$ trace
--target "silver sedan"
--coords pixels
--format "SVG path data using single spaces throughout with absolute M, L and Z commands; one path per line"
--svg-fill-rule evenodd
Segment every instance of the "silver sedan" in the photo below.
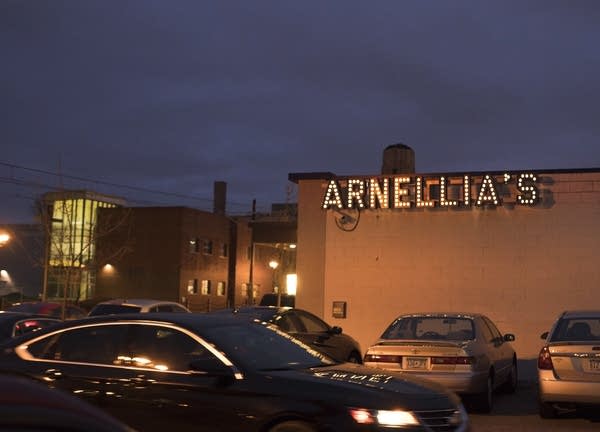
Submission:
M 383 333 L 374 345 L 369 347 L 364 358 L 365 365 L 403 372 L 424 377 L 437 382 L 461 395 L 470 399 L 477 410 L 483 412 L 490 412 L 493 406 L 493 394 L 496 389 L 502 388 L 509 392 L 515 392 L 517 385 L 517 356 L 510 342 L 516 340 L 512 333 L 502 334 L 494 323 L 486 316 L 476 313 L 441 313 L 423 313 L 402 315 L 395 319 Z
M 578 311 L 567 311 L 561 314 L 555 322 L 549 332 L 545 332 L 540 336 L 547 341 L 540 351 L 538 359 L 539 413 L 542 418 L 553 418 L 562 412 L 572 410 L 582 405 L 593 404 L 600 404 L 600 310 L 590 311 Z

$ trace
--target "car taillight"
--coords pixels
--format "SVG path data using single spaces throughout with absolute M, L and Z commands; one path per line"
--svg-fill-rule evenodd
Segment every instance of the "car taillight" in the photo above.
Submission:
M 370 354 L 366 354 L 364 358 L 364 362 L 369 362 L 392 363 L 402 363 L 402 356 L 396 355 L 390 355 Z
M 448 365 L 471 365 L 475 363 L 475 358 L 470 356 L 450 356 L 446 357 L 431 357 L 431 364 Z
M 551 357 L 549 350 L 547 346 L 544 346 L 541 350 L 538 357 L 538 361 L 537 363 L 538 369 L 547 370 L 551 370 L 553 369 L 553 365 Z

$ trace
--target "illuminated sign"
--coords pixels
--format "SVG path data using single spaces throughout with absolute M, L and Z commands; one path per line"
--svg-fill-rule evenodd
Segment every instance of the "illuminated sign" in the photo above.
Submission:
M 421 176 L 411 177 L 405 176 L 361 178 L 350 178 L 343 180 L 329 180 L 322 203 L 322 209 L 398 209 L 421 208 L 455 208 L 493 206 L 501 206 L 504 201 L 524 206 L 533 206 L 539 203 L 540 197 L 537 185 L 538 181 L 536 174 L 528 172 L 515 174 L 505 173 L 501 175 L 489 174 L 472 175 L 468 174 L 431 177 Z

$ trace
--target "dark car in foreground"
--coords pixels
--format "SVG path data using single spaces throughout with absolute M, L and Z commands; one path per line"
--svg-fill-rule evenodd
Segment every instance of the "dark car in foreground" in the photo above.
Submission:
M 56 389 L 50 389 L 46 385 L 27 378 L 15 376 L 0 374 L 0 430 L 14 432 L 50 432 L 54 431 L 73 432 L 135 432 L 135 430 L 113 418 L 100 409 L 91 405 L 72 395 Z
M 62 320 L 42 315 L 19 312 L 0 311 L 0 342 L 24 334 L 38 330 L 42 328 L 62 322 Z
M 233 309 L 223 310 L 214 313 L 220 313 L 229 312 L 248 315 L 263 321 L 275 324 L 278 328 L 300 340 L 315 349 L 322 352 L 335 360 L 356 363 L 362 363 L 362 357 L 359 343 L 349 335 L 343 332 L 341 327 L 330 325 L 312 313 L 302 309 L 286 307 L 260 306 L 245 306 Z
M 27 376 L 91 401 L 133 428 L 144 432 L 171 430 L 183 431 L 254 432 L 308 432 L 397 431 L 402 430 L 459 432 L 469 430 L 469 419 L 457 395 L 437 384 L 403 374 L 383 371 L 351 363 L 340 363 L 314 350 L 271 324 L 260 322 L 242 314 L 158 314 L 109 315 L 68 322 L 21 337 L 0 346 L 0 370 Z
M 600 310 L 575 310 L 562 312 L 554 323 L 550 331 L 542 334 L 541 338 L 546 341 L 540 351 L 537 364 L 538 382 L 539 413 L 542 418 L 552 418 L 566 412 L 571 412 L 580 407 L 593 406 L 597 410 L 600 406 Z
M 367 349 L 364 362 L 368 365 L 401 372 L 433 380 L 469 399 L 475 409 L 482 412 L 490 412 L 493 406 L 493 394 L 496 389 L 502 389 L 508 392 L 514 392 L 517 387 L 517 356 L 510 342 L 516 339 L 512 333 L 503 334 L 488 317 L 479 313 L 431 312 L 402 314 L 392 322 L 375 343 Z

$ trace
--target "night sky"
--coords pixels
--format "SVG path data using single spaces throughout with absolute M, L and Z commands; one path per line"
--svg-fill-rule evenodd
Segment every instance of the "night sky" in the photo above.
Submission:
M 267 211 L 272 203 L 296 202 L 296 188 L 287 181 L 289 172 L 330 171 L 340 175 L 379 174 L 384 148 L 401 142 L 415 149 L 417 173 L 600 167 L 600 1 L 378 0 L 270 0 L 134 0 L 0 0 L 0 223 L 30 222 L 34 198 L 47 191 L 65 188 L 89 189 L 127 198 L 134 205 L 184 205 L 211 211 L 214 181 L 227 181 L 229 214 L 249 213 L 254 198 L 260 211 Z

